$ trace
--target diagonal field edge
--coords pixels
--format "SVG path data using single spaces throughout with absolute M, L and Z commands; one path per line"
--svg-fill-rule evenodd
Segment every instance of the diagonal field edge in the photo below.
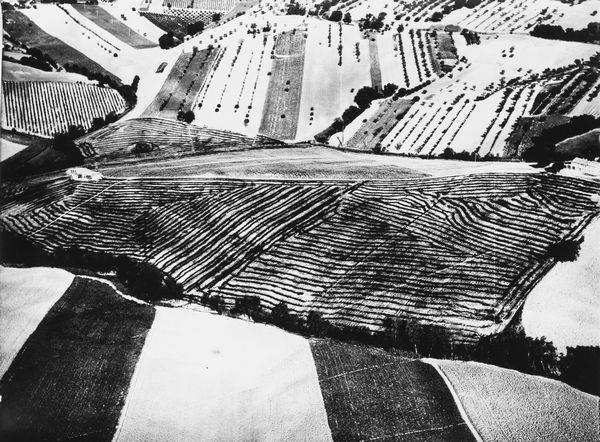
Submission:
M 137 304 L 122 298 L 107 285 L 95 280 L 76 278 L 64 295 L 59 299 L 24 345 L 0 383 L 1 404 L 0 409 L 0 440 L 65 440 L 81 438 L 97 441 L 110 441 L 115 430 L 134 368 L 154 318 L 154 307 Z

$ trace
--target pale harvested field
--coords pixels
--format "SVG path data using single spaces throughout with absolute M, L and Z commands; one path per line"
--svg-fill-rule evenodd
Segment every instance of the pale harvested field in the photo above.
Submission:
M 0 266 L 0 379 L 3 376 L 27 339 L 36 328 L 49 310 L 71 284 L 75 276 L 63 270 L 51 268 L 33 268 L 25 269 L 9 268 Z
M 533 173 L 538 171 L 525 163 L 517 162 L 481 162 L 423 159 L 402 157 L 395 155 L 377 155 L 342 151 L 323 147 L 313 147 L 301 148 L 292 147 L 288 148 L 255 150 L 209 155 L 202 157 L 202 162 L 196 157 L 184 158 L 151 163 L 126 164 L 114 166 L 100 166 L 100 171 L 106 176 L 118 177 L 135 176 L 177 176 L 251 178 L 278 179 L 285 178 L 312 179 L 382 179 L 405 178 L 420 175 L 442 176 L 465 175 L 476 173 L 498 172 Z
M 598 432 L 599 418 L 598 412 L 599 398 L 579 391 L 560 382 L 545 378 L 523 374 L 516 371 L 479 363 L 436 360 L 434 364 L 438 365 L 449 380 L 474 427 L 485 442 L 544 441 L 563 442 L 584 441 L 588 442 L 600 440 Z
M 27 147 L 27 145 L 14 142 L 10 140 L 4 138 L 0 138 L 0 161 L 3 161 Z
M 555 344 L 559 351 L 565 352 L 567 346 L 586 345 L 600 345 L 600 296 L 600 226 L 600 219 L 596 219 L 584 232 L 584 241 L 581 247 L 579 258 L 573 262 L 558 262 L 532 291 L 525 302 L 522 315 L 522 323 L 527 334 L 533 337 L 545 336 Z
M 254 440 L 259 441 L 330 441 L 331 437 L 316 371 L 308 341 L 298 336 L 286 333 L 276 328 L 194 311 L 159 307 L 137 366 L 114 441 L 162 441 L 185 440 L 220 441 Z

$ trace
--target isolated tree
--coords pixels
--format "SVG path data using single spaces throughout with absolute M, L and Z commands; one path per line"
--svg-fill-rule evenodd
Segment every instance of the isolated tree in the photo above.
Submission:
M 342 11 L 338 10 L 334 11 L 332 11 L 329 17 L 329 20 L 335 22 L 339 22 L 342 20 L 343 16 L 343 15 Z
M 219 13 L 214 13 L 212 16 L 212 20 L 213 22 L 217 22 L 221 20 L 221 14 Z
M 136 74 L 132 82 L 131 87 L 134 92 L 137 92 L 140 79 L 141 78 L 137 75 Z
M 350 24 L 352 21 L 351 14 L 348 12 L 344 14 L 343 20 L 345 24 Z

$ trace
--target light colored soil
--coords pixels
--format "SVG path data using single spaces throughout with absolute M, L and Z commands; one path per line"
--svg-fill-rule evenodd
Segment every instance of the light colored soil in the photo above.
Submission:
M 157 308 L 155 321 L 150 331 L 135 373 L 114 441 L 162 441 L 185 440 L 227 441 L 242 440 L 281 441 L 330 441 L 331 437 L 315 367 L 308 341 L 298 336 L 283 332 L 277 328 L 195 311 L 166 308 Z
M 0 161 L 3 161 L 27 147 L 27 145 L 14 142 L 1 137 L 0 142 Z
M 498 441 L 556 441 L 598 441 L 598 410 L 599 398 L 579 391 L 560 382 L 545 378 L 523 374 L 516 371 L 474 362 L 450 361 L 437 360 L 432 362 L 439 366 L 454 388 L 468 416 L 479 434 L 485 442 Z
M 281 178 L 330 179 L 378 179 L 405 178 L 419 174 L 438 176 L 465 175 L 475 173 L 498 172 L 537 172 L 526 163 L 514 162 L 481 162 L 425 159 L 401 157 L 394 155 L 379 155 L 341 151 L 322 147 L 309 147 L 307 148 L 291 148 L 256 150 L 209 155 L 203 157 L 201 161 L 194 157 L 156 162 L 100 167 L 100 171 L 107 176 L 182 176 L 281 179 Z
M 553 342 L 559 351 L 565 352 L 567 346 L 586 345 L 600 345 L 600 287 L 600 219 L 596 219 L 584 232 L 584 241 L 581 246 L 579 258 L 574 262 L 557 263 L 532 291 L 525 302 L 522 315 L 522 322 L 527 334 L 533 337 L 544 336 Z
M 0 379 L 2 377 L 21 348 L 52 306 L 63 294 L 73 281 L 74 275 L 63 270 L 51 268 L 35 268 L 21 269 L 4 267 L 0 266 Z

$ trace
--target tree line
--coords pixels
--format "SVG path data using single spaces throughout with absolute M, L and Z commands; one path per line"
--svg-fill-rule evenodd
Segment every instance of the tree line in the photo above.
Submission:
M 547 39 L 582 42 L 585 43 L 596 43 L 600 42 L 600 22 L 593 22 L 588 24 L 586 28 L 576 30 L 572 28 L 565 29 L 559 25 L 554 25 L 542 24 L 536 25 L 530 33 L 531 36 Z
M 198 302 L 218 313 L 234 317 L 246 317 L 256 322 L 272 324 L 288 331 L 306 336 L 329 338 L 384 348 L 390 350 L 398 349 L 413 352 L 423 357 L 429 357 L 477 361 L 517 370 L 524 373 L 557 379 L 591 394 L 600 395 L 600 347 L 584 346 L 568 347 L 565 355 L 558 354 L 552 342 L 544 338 L 527 337 L 520 324 L 520 317 L 500 333 L 482 337 L 473 345 L 456 339 L 443 326 L 400 317 L 386 317 L 377 330 L 349 323 L 332 323 L 320 311 L 312 310 L 305 315 L 295 315 L 283 301 L 270 308 L 263 305 L 259 296 L 239 296 L 229 303 L 221 296 L 204 293 Z M 0 252 L 1 263 L 35 266 L 54 266 L 105 272 L 114 271 L 118 279 L 134 297 L 152 302 L 184 298 L 183 287 L 170 276 L 146 261 L 135 260 L 125 255 L 117 255 L 84 249 L 75 246 L 50 252 L 31 242 L 23 236 L 10 232 L 0 232 L 1 247 Z

